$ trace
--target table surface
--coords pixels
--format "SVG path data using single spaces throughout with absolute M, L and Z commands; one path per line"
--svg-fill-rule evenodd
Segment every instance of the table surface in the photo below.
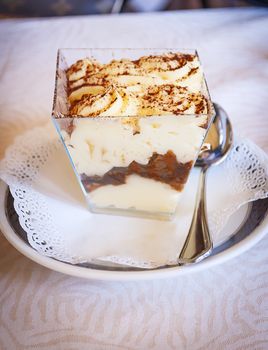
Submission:
M 268 236 L 244 254 L 224 264 L 199 273 L 162 280 L 131 282 L 108 282 L 83 280 L 51 271 L 29 260 L 18 252 L 0 234 L 0 350 L 41 349 L 47 350 L 98 349 L 242 349 L 268 349 Z M 198 10 L 169 13 L 110 16 L 95 16 L 34 20 L 5 20 L 0 22 L 0 159 L 16 135 L 36 125 L 43 125 L 50 117 L 54 80 L 56 50 L 60 47 L 168 47 L 197 48 L 202 61 L 213 100 L 224 106 L 231 118 L 236 134 L 250 138 L 268 152 L 268 120 L 266 111 L 268 99 L 268 10 L 251 9 Z

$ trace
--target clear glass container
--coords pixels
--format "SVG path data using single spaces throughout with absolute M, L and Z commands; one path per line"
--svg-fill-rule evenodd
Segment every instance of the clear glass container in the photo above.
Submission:
M 119 60 L 123 59 L 138 60 L 143 56 L 165 54 L 171 52 L 178 52 L 195 56 L 197 51 L 177 49 L 60 49 L 58 53 L 55 90 L 52 119 L 59 134 L 89 206 L 90 211 L 97 213 L 137 216 L 160 219 L 171 219 L 175 213 L 182 191 L 197 157 L 209 127 L 215 114 L 203 74 L 201 90 L 207 101 L 207 114 L 197 114 L 183 113 L 179 114 L 167 113 L 163 115 L 126 115 L 122 116 L 110 115 L 89 117 L 77 114 L 70 114 L 70 105 L 67 98 L 70 93 L 66 72 L 69 67 L 77 61 L 87 57 L 95 59 L 102 64 L 106 64 L 112 60 Z M 142 84 L 142 79 L 136 77 L 136 84 Z

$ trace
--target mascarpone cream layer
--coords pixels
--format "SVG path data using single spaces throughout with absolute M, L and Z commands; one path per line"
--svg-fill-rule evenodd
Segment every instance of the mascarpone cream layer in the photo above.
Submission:
M 179 116 L 181 117 L 167 116 L 150 117 L 146 118 L 125 117 L 117 118 L 83 118 L 73 119 L 73 129 L 71 133 L 62 130 L 63 137 L 74 164 L 79 174 L 85 174 L 89 176 L 96 175 L 101 176 L 114 167 L 126 167 L 134 160 L 141 164 L 147 164 L 154 152 L 163 155 L 168 151 L 172 151 L 176 156 L 178 162 L 184 163 L 195 160 L 204 137 L 205 130 L 202 126 L 206 121 L 206 116 L 201 115 L 197 118 L 191 115 Z M 64 120 L 58 120 L 61 129 L 63 129 Z
M 175 211 L 181 193 L 176 191 L 166 184 L 151 179 L 147 179 L 134 175 L 128 176 L 128 178 L 126 183 L 119 186 L 107 185 L 99 188 L 90 193 L 90 204 L 98 208 L 107 208 L 111 207 L 123 209 L 132 209 L 149 212 L 172 213 Z

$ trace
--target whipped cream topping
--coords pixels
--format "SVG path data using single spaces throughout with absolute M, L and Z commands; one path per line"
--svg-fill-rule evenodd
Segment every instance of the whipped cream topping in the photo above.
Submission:
M 83 117 L 108 116 L 144 116 L 178 114 L 205 114 L 209 111 L 207 101 L 202 92 L 204 82 L 203 73 L 197 56 L 180 53 L 169 53 L 157 56 L 146 56 L 134 61 L 126 59 L 114 60 L 106 64 L 102 64 L 92 59 L 86 58 L 75 63 L 66 71 L 68 82 L 68 94 L 70 106 L 70 114 L 73 116 L 77 115 Z

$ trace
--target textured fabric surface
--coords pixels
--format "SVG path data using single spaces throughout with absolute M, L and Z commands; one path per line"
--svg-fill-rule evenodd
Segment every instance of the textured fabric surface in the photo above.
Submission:
M 66 276 L 49 270 L 34 263 L 17 252 L 1 234 L 0 239 L 0 349 L 40 349 L 51 350 L 92 349 L 96 350 L 109 349 L 214 349 L 268 349 L 268 236 L 245 254 L 224 264 L 196 274 L 157 281 L 130 282 L 126 283 L 116 282 L 89 281 Z M 221 104 L 229 113 L 236 131 L 243 137 L 248 137 L 268 152 L 267 88 L 268 68 L 268 11 L 264 9 L 222 10 L 183 12 L 169 14 L 141 15 L 127 15 L 112 17 L 87 17 L 50 20 L 17 20 L 0 22 L 0 140 L 0 158 L 16 135 L 33 126 L 45 124 L 50 115 L 53 94 L 56 48 L 62 47 L 197 47 L 202 60 L 213 100 Z

